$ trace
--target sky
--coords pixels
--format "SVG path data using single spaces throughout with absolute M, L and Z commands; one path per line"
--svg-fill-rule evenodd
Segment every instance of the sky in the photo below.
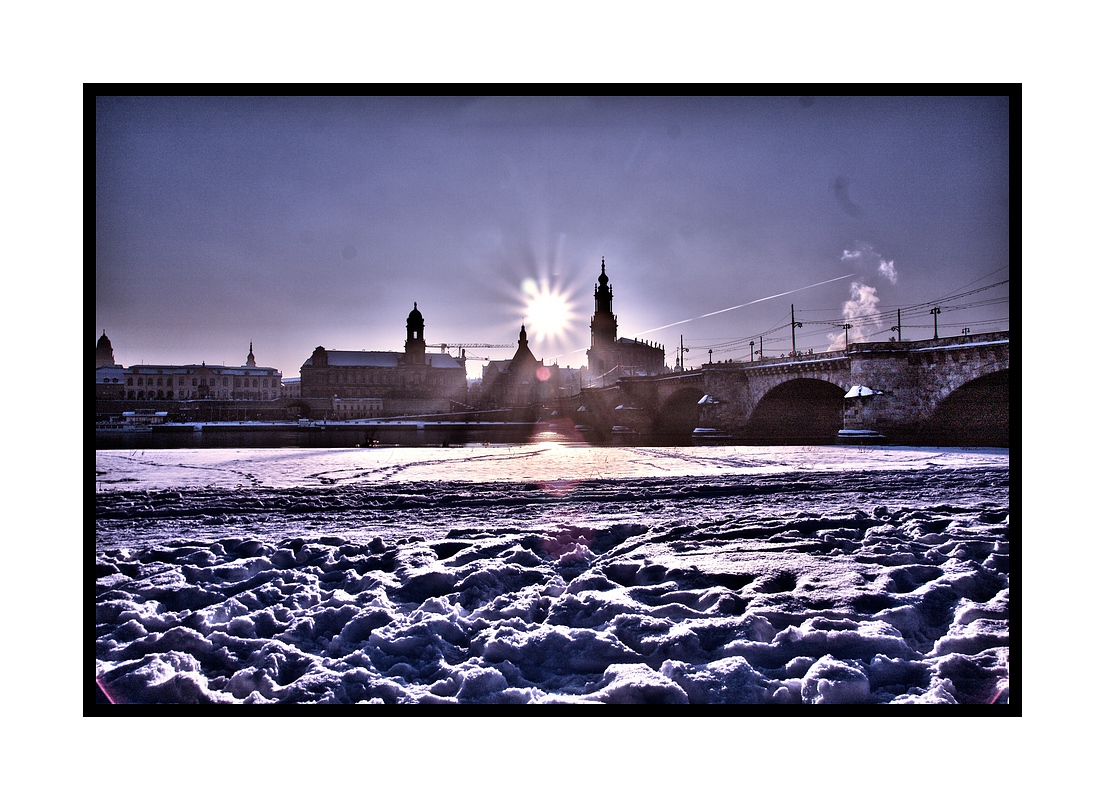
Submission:
M 98 97 L 95 104 L 95 314 L 88 347 L 106 330 L 118 364 L 244 364 L 251 342 L 257 362 L 295 378 L 314 348 L 402 351 L 406 318 L 415 302 L 425 318 L 427 343 L 509 345 L 468 349 L 470 377 L 489 359 L 510 359 L 524 323 L 535 357 L 570 368 L 585 365 L 594 288 L 603 260 L 611 283 L 619 335 L 664 345 L 671 366 L 685 346 L 684 364 L 784 354 L 792 347 L 820 352 L 860 340 L 889 340 L 900 308 L 905 339 L 1008 330 L 1010 282 L 1010 104 L 1007 97 L 501 97 Z

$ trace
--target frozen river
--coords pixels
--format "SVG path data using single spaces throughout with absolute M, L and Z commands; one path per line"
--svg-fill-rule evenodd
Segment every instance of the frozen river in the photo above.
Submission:
M 97 451 L 96 462 L 96 674 L 104 695 L 117 703 L 842 703 L 1007 704 L 1010 700 L 1010 581 L 1009 454 L 1004 449 L 808 447 L 602 448 L 540 442 L 486 447 Z

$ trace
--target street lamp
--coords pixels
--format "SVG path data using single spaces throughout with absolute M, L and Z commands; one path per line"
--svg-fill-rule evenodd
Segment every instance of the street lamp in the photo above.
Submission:
M 755 342 L 751 340 L 749 344 L 750 348 L 750 363 L 754 363 L 754 348 Z
M 938 335 L 937 320 L 941 310 L 939 307 L 935 307 L 929 311 L 934 317 L 934 339 L 938 339 Z

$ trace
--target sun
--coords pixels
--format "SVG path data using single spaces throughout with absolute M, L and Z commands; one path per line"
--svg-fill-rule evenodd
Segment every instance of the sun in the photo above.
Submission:
M 565 338 L 577 315 L 569 295 L 558 288 L 552 287 L 544 279 L 540 282 L 528 277 L 521 286 L 525 323 L 529 335 L 539 341 L 555 341 Z

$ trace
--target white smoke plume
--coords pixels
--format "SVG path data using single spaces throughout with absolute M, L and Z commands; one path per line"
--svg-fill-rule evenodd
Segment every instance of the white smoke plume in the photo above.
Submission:
M 866 341 L 868 335 L 878 327 L 878 322 L 872 318 L 878 313 L 879 300 L 876 288 L 861 281 L 851 283 L 851 298 L 842 306 L 842 315 L 846 324 L 852 326 L 829 335 L 829 349 L 843 349 L 847 343 Z M 855 250 L 844 250 L 841 261 L 861 276 L 875 275 L 895 284 L 898 276 L 893 260 L 885 260 L 870 244 L 860 242 Z
M 893 261 L 880 260 L 880 264 L 878 270 L 880 275 L 888 279 L 893 284 L 897 282 L 897 273 Z
M 874 327 L 869 320 L 869 316 L 877 313 L 879 301 L 876 288 L 854 280 L 851 284 L 851 298 L 843 304 L 842 315 L 851 328 L 846 330 L 842 328 L 839 332 L 829 335 L 829 349 L 844 349 L 846 343 L 865 341 L 867 333 Z

